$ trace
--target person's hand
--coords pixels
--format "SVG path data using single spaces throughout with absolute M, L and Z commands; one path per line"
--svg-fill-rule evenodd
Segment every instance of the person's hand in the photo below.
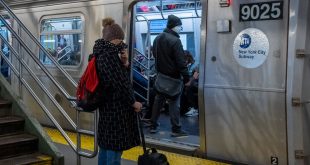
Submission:
M 193 75 L 193 77 L 196 81 L 198 79 L 199 75 L 199 73 L 195 71 Z
M 131 106 L 133 107 L 135 112 L 140 112 L 142 107 L 142 104 L 139 102 L 135 101 L 135 103 Z
M 127 51 L 126 50 L 122 50 L 120 53 L 120 58 L 124 66 L 127 67 L 129 66 L 128 55 Z
M 190 86 L 191 81 L 188 81 L 188 82 L 184 84 L 184 85 L 188 87 L 189 86 Z

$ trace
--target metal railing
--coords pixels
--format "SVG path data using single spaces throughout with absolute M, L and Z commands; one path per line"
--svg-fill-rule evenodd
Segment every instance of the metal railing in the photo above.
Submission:
M 80 116 L 81 110 L 76 105 L 75 101 L 55 78 L 42 63 L 35 54 L 23 40 L 19 35 L 20 30 L 22 30 L 27 33 L 31 40 L 39 47 L 40 51 L 43 51 L 61 72 L 66 79 L 76 88 L 77 84 L 73 79 L 49 53 L 40 43 L 30 32 L 23 24 L 6 4 L 3 0 L 0 0 L 0 3 L 10 17 L 14 19 L 19 27 L 18 33 L 7 23 L 4 17 L 0 14 L 0 20 L 16 40 L 18 42 L 18 46 L 23 48 L 26 52 L 28 56 L 23 56 L 26 58 L 32 59 L 40 68 L 45 74 L 62 93 L 65 96 L 72 106 L 76 108 L 77 112 L 76 119 L 76 123 L 72 120 L 68 114 L 56 100 L 51 93 L 45 86 L 43 82 L 38 77 L 35 73 L 22 57 L 1 34 L 0 39 L 4 44 L 8 46 L 10 53 L 16 58 L 19 65 L 19 72 L 15 67 L 13 63 L 4 54 L 1 49 L 0 54 L 5 61 L 13 72 L 18 78 L 20 84 L 24 85 L 24 86 L 41 107 L 44 112 L 60 132 L 65 139 L 73 150 L 77 153 L 77 164 L 80 164 L 80 156 L 91 158 L 95 157 L 98 151 L 97 140 L 97 124 L 98 112 L 96 111 L 90 113 L 94 113 L 94 131 L 85 130 L 80 128 L 79 123 Z M 77 135 L 77 145 L 75 145 L 68 135 L 61 126 L 33 89 L 27 80 L 21 76 L 21 67 L 26 69 L 26 70 L 43 92 L 47 95 L 49 99 L 57 109 L 66 119 L 70 124 L 76 131 Z M 94 141 L 94 151 L 91 153 L 85 152 L 81 150 L 81 144 L 80 134 L 85 134 L 95 136 Z
M 198 14 L 198 9 L 199 11 L 198 7 L 201 7 L 201 3 L 200 0 L 193 0 L 195 1 L 190 3 L 194 3 L 194 6 L 192 8 L 186 9 L 179 9 L 175 11 L 188 11 L 189 9 L 194 10 L 195 16 L 185 17 L 178 17 L 181 19 L 198 18 L 199 18 L 202 16 Z M 168 19 L 164 17 L 164 13 L 165 15 L 163 8 L 164 10 L 164 3 L 170 3 L 172 2 L 160 0 L 159 3 L 160 8 L 159 11 L 161 18 L 151 19 L 149 20 L 163 20 Z M 139 21 L 143 22 L 141 21 L 146 21 L 145 19 L 141 20 L 137 19 L 138 23 Z
M 149 92 L 150 86 L 150 67 L 151 51 L 151 47 L 150 30 L 150 23 L 146 17 L 142 15 L 137 15 L 136 18 L 137 21 L 139 16 L 140 17 L 141 17 L 146 21 L 147 25 L 147 32 L 146 36 L 145 45 L 144 46 L 147 51 L 147 55 L 144 54 L 140 52 L 136 49 L 134 49 L 135 53 L 135 55 L 138 54 L 143 56 L 144 60 L 147 60 L 147 66 L 144 65 L 139 61 L 134 58 L 133 61 L 133 62 L 137 64 L 141 67 L 142 67 L 147 71 L 146 74 L 147 78 L 146 79 L 147 83 L 146 98 L 141 96 L 143 95 L 139 93 L 139 98 L 140 96 L 146 103 L 146 105 L 149 106 L 149 102 L 150 90 Z M 143 74 L 142 77 L 144 77 Z M 138 72 L 137 69 L 136 71 Z M 141 85 L 140 83 L 139 85 Z
M 64 56 L 68 54 L 67 53 L 72 51 L 72 49 L 70 45 L 67 46 L 63 48 L 58 51 L 58 47 L 57 50 L 57 58 L 58 56 L 58 55 L 63 54 L 61 53 L 65 52 L 64 55 L 63 55 L 57 59 L 58 63 L 62 58 L 66 57 Z M 69 50 L 66 50 L 67 49 Z

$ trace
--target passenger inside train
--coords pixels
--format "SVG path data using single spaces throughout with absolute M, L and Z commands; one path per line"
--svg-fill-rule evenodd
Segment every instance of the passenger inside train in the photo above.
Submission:
M 56 50 L 57 54 L 55 56 L 55 60 L 64 66 L 79 66 L 81 59 L 81 46 L 82 42 L 81 37 L 81 30 L 82 32 L 81 22 L 82 22 L 80 17 L 74 17 L 72 18 L 61 18 L 43 19 L 41 23 L 42 27 L 41 30 L 41 42 L 46 49 L 50 49 L 52 51 Z M 42 52 L 40 52 L 40 58 L 42 62 L 46 65 L 52 65 L 51 60 Z
M 2 57 L 0 59 L 0 73 L 2 73 L 4 77 L 8 78 L 9 76 L 9 69 L 8 65 Z M 0 35 L 2 35 L 5 39 L 9 39 L 10 37 L 10 33 L 7 29 L 0 20 Z M 5 56 L 9 58 L 9 49 L 7 45 L 5 43 L 1 42 L 1 49 L 3 52 Z
M 190 72 L 191 76 L 190 81 L 188 84 L 185 84 L 182 94 L 181 99 L 180 110 L 180 114 L 186 116 L 191 117 L 189 116 L 194 116 L 198 115 L 198 78 L 199 74 L 198 67 L 192 68 L 195 62 L 194 58 L 188 50 L 186 50 L 184 51 L 185 55 L 186 63 Z

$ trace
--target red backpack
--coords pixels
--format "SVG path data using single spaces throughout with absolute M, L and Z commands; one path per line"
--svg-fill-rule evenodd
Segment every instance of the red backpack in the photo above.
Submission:
M 97 74 L 96 67 L 96 60 L 95 56 L 93 56 L 88 63 L 87 67 L 82 76 L 80 79 L 77 89 L 76 95 L 77 97 L 77 106 L 81 108 L 85 111 L 92 111 L 97 109 L 98 107 L 99 100 L 97 92 L 97 90 L 99 83 L 99 78 Z

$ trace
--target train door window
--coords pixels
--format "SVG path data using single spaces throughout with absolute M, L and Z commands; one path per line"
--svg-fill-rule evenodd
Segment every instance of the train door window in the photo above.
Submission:
M 158 139 L 159 143 L 168 139 L 169 142 L 173 142 L 171 145 L 177 144 L 196 147 L 199 146 L 200 139 L 199 134 L 199 129 L 203 129 L 204 125 L 200 125 L 198 118 L 199 111 L 198 108 L 198 73 L 197 66 L 199 65 L 200 53 L 200 39 L 201 11 L 202 9 L 200 1 L 178 1 L 162 1 L 163 5 L 158 1 L 142 1 L 137 3 L 134 7 L 134 35 L 132 39 L 133 55 L 133 66 L 132 70 L 133 80 L 133 87 L 134 87 L 137 100 L 144 102 L 147 108 L 143 112 L 146 126 L 150 125 L 147 119 L 151 118 L 153 104 L 156 93 L 153 88 L 154 82 L 154 75 L 148 73 L 153 73 L 152 69 L 155 62 L 154 58 L 148 50 L 152 45 L 155 38 L 166 29 L 168 15 L 173 14 L 181 19 L 183 29 L 179 34 L 184 50 L 187 50 L 189 56 L 193 57 L 188 65 L 192 72 L 192 81 L 191 86 L 184 89 L 181 99 L 181 118 L 182 128 L 190 135 L 181 139 L 170 137 L 171 129 L 168 104 L 166 102 L 161 110 L 161 114 L 158 121 L 160 124 L 159 132 L 154 134 L 148 130 L 145 130 L 146 137 L 153 139 Z
M 2 22 L 1 20 L 0 22 L 0 34 L 10 45 L 12 42 L 12 37 L 10 32 Z M 0 71 L 4 77 L 9 78 L 10 72 L 9 66 L 7 62 L 3 59 L 5 58 L 1 56 L 0 61 Z M 9 47 L 5 42 L 0 39 L 1 41 L 0 43 L 2 54 L 5 56 L 10 60 L 10 52 Z M 11 22 L 7 19 L 6 18 L 6 22 L 11 26 Z
M 83 38 L 84 29 L 83 28 L 83 20 L 81 16 L 71 16 L 67 16 L 57 17 L 45 17 L 41 20 L 40 27 L 41 34 L 40 35 L 40 42 L 44 47 L 52 56 L 58 63 L 64 66 L 78 66 L 81 61 L 81 57 Z M 43 51 L 40 51 L 39 57 L 41 62 L 48 66 L 53 66 L 52 62 Z

